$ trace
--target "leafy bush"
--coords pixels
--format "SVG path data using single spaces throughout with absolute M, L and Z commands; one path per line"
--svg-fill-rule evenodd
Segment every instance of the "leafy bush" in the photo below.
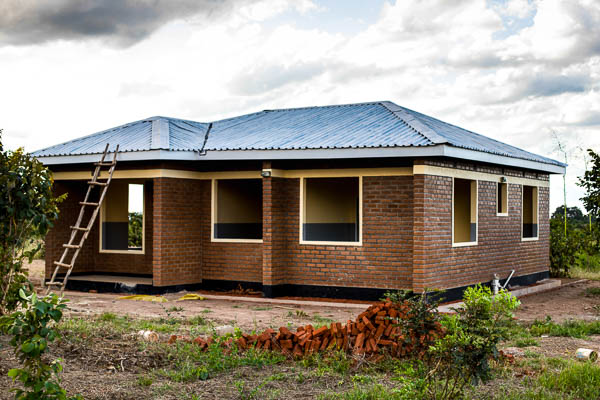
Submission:
M 15 400 L 67 400 L 67 392 L 60 387 L 57 375 L 62 371 L 62 367 L 58 359 L 49 364 L 44 361 L 43 356 L 48 349 L 48 345 L 56 339 L 59 335 L 55 328 L 55 324 L 62 318 L 62 311 L 65 307 L 65 300 L 60 299 L 54 294 L 41 299 L 34 293 L 27 295 L 22 288 L 18 293 L 23 303 L 23 311 L 17 311 L 8 316 L 0 317 L 0 333 L 12 335 L 10 343 L 15 349 L 15 354 L 24 367 L 11 369 L 7 375 L 15 381 L 19 381 L 25 389 L 17 388 L 12 389 L 15 393 Z M 80 399 L 78 395 L 71 399 Z
M 416 294 L 411 291 L 406 291 L 400 290 L 393 292 L 388 292 L 384 294 L 384 298 L 398 304 L 400 309 L 404 308 L 408 310 L 402 317 L 394 320 L 394 324 L 400 327 L 406 343 L 412 346 L 420 357 L 424 356 L 429 346 L 434 343 L 441 331 L 441 316 L 437 310 L 439 303 L 440 293 L 428 294 L 426 290 L 421 294 Z
M 559 220 L 553 219 L 550 222 L 550 274 L 555 277 L 566 277 L 570 276 L 570 268 L 575 265 L 577 253 L 581 247 L 582 239 L 580 231 L 574 230 L 570 228 L 567 229 L 567 234 L 565 237 L 564 226 Z
M 464 304 L 461 308 L 455 309 L 456 315 L 448 316 L 443 322 L 446 332 L 445 336 L 437 340 L 435 344 L 429 348 L 430 364 L 431 371 L 427 374 L 430 380 L 427 389 L 431 398 L 440 399 L 448 399 L 461 397 L 465 386 L 488 381 L 491 377 L 490 359 L 498 360 L 499 356 L 497 346 L 500 341 L 506 338 L 512 323 L 513 311 L 519 306 L 520 302 L 508 292 L 502 291 L 493 297 L 490 288 L 479 285 L 467 288 L 463 297 Z
M 142 234 L 143 226 L 143 217 L 142 213 L 136 212 L 129 212 L 128 237 L 128 247 L 133 248 L 141 248 L 142 244 L 143 232 Z
M 64 197 L 54 198 L 52 191 L 53 180 L 50 171 L 34 158 L 19 149 L 15 151 L 4 151 L 2 144 L 0 131 L 0 286 L 0 315 L 4 315 L 15 309 L 19 301 L 18 290 L 28 283 L 25 273 L 22 269 L 23 261 L 28 258 L 30 262 L 41 247 L 39 240 L 36 246 L 31 247 L 33 243 L 44 235 L 58 215 L 58 204 Z

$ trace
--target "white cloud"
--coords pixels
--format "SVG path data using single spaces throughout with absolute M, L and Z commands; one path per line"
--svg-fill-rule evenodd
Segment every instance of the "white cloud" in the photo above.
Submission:
M 600 147 L 600 10 L 598 1 L 510 0 L 488 8 L 485 1 L 403 0 L 383 4 L 379 17 L 357 34 L 332 33 L 321 29 L 304 29 L 288 20 L 278 21 L 278 16 L 293 14 L 299 19 L 316 17 L 328 12 L 316 1 L 263 0 L 243 2 L 215 20 L 202 15 L 169 19 L 143 40 L 128 48 L 113 48 L 96 41 L 55 41 L 42 45 L 0 47 L 0 86 L 3 92 L 0 102 L 0 127 L 5 128 L 4 142 L 11 147 L 23 145 L 32 150 L 133 120 L 155 115 L 167 115 L 204 121 L 269 108 L 380 100 L 389 100 L 520 147 L 556 158 L 549 132 L 557 131 L 571 147 Z M 581 191 L 573 185 L 582 163 L 575 158 L 568 174 L 570 203 L 581 197 Z M 505 29 L 507 18 L 530 19 L 526 26 L 499 40 L 496 33 Z M 552 208 L 561 201 L 560 179 L 552 179 Z

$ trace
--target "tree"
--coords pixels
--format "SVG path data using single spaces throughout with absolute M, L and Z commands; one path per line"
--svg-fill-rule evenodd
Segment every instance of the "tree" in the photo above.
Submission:
M 566 212 L 567 218 L 567 222 L 572 225 L 576 228 L 583 228 L 587 223 L 587 217 L 583 213 L 579 207 L 576 206 L 572 207 L 567 207 Z M 551 218 L 553 220 L 557 220 L 562 222 L 563 217 L 565 213 L 564 205 L 561 205 L 552 213 Z
M 18 290 L 24 286 L 31 286 L 22 268 L 23 262 L 26 258 L 32 259 L 42 245 L 38 246 L 32 250 L 27 250 L 28 246 L 32 244 L 36 238 L 41 238 L 52 225 L 53 221 L 58 217 L 58 203 L 63 200 L 65 196 L 54 197 L 52 190 L 53 181 L 51 172 L 37 160 L 24 152 L 22 148 L 15 151 L 4 151 L 2 143 L 0 130 L 0 281 L 0 315 L 5 314 L 16 307 L 19 301 Z
M 592 150 L 588 148 L 588 153 L 591 159 L 591 168 L 585 171 L 584 176 L 579 178 L 578 186 L 583 187 L 586 191 L 586 195 L 581 198 L 587 211 L 594 217 L 597 219 L 600 213 L 600 155 L 596 153 Z

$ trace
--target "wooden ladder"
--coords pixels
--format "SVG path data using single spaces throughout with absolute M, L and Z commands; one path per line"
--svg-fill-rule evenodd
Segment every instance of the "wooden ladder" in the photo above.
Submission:
M 59 261 L 54 262 L 55 268 L 50 281 L 46 284 L 47 288 L 46 294 L 50 293 L 53 287 L 61 287 L 60 296 L 62 297 L 64 291 L 68 280 L 80 251 L 91 230 L 96 219 L 110 183 L 116 166 L 119 148 L 118 144 L 114 151 L 112 161 L 106 162 L 109 146 L 107 143 L 100 161 L 93 164 L 96 166 L 91 180 L 87 182 L 88 184 L 88 189 L 83 201 L 79 203 L 81 207 L 78 218 L 74 226 L 71 226 L 71 234 L 68 243 L 63 244 L 64 250 Z M 92 191 L 96 186 L 102 189 L 98 202 L 94 202 L 90 201 L 90 196 Z M 81 227 L 86 211 L 86 207 L 93 207 L 93 212 L 86 226 Z M 108 176 L 105 182 L 98 181 L 101 174 L 102 167 L 109 167 Z M 58 273 L 60 269 L 68 269 L 61 282 L 56 280 Z M 72 251 L 70 262 L 66 262 L 68 255 Z M 76 239 L 79 233 L 83 233 L 78 241 Z

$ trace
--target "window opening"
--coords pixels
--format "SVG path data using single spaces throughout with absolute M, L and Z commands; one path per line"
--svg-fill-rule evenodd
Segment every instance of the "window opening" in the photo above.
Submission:
M 477 241 L 477 181 L 473 180 L 462 179 L 454 178 L 453 208 L 454 212 L 453 218 L 454 224 L 454 243 L 468 243 Z
M 523 238 L 538 238 L 538 191 L 537 187 L 523 185 Z
M 497 188 L 497 214 L 508 214 L 508 188 L 506 183 L 499 182 Z
M 101 246 L 102 250 L 143 251 L 144 204 L 144 185 L 113 180 L 108 188 L 105 199 L 102 206 L 102 227 Z
M 303 240 L 307 241 L 348 242 L 359 242 L 360 235 L 359 196 L 359 178 L 355 177 L 347 178 L 305 178 L 303 236 Z
M 216 208 L 216 212 L 214 224 L 214 239 L 262 239 L 262 181 L 259 179 L 227 179 L 225 180 L 217 180 L 215 184 L 216 196 L 215 204 Z

